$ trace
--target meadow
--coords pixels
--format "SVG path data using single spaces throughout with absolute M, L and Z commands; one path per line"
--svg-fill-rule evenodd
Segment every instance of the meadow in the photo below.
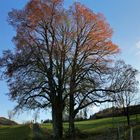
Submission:
M 13 126 L 0 126 L 0 140 L 31 140 L 32 136 L 32 130 L 30 126 L 31 125 L 17 125 Z
M 115 117 L 113 118 L 108 118 L 93 120 L 89 120 L 85 121 L 75 122 L 77 137 L 78 140 L 82 139 L 85 140 L 113 140 L 117 139 L 124 140 L 129 140 L 130 130 L 126 122 L 126 117 Z M 34 139 L 38 140 L 48 139 L 50 138 L 51 140 L 52 128 L 52 124 L 50 123 L 46 123 L 48 124 L 42 124 L 40 125 L 40 129 L 38 133 L 34 132 L 34 125 L 26 124 L 26 125 L 6 126 L 0 126 L 0 140 L 30 140 Z M 133 134 L 134 140 L 140 140 L 140 115 L 135 115 L 131 116 L 131 125 L 133 129 Z M 68 123 L 64 123 L 64 132 L 65 138 L 63 139 L 67 139 L 67 137 Z

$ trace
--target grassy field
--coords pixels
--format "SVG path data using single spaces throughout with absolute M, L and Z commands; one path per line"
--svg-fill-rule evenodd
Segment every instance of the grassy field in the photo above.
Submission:
M 110 140 L 117 139 L 117 137 L 120 137 L 120 140 L 129 140 L 129 128 L 127 126 L 127 121 L 126 117 L 115 117 L 113 118 L 108 118 L 93 120 L 89 120 L 85 121 L 75 122 L 75 125 L 78 130 L 78 131 L 82 132 L 82 134 L 80 133 L 81 140 L 83 138 L 89 139 L 88 140 L 92 139 L 91 140 Z M 134 115 L 132 116 L 131 117 L 131 125 L 133 126 L 134 136 L 135 139 L 133 140 L 140 140 L 140 136 L 138 132 L 139 131 L 140 133 L 140 115 Z M 41 126 L 44 131 L 47 129 L 47 131 L 51 133 L 52 127 L 52 125 L 50 124 L 44 124 Z M 66 123 L 64 123 L 65 132 L 68 128 L 68 124 Z M 119 134 L 121 136 L 118 136 L 118 132 Z M 124 138 L 125 136 L 126 138 L 126 139 Z
M 91 140 L 114 140 L 120 137 L 120 140 L 129 140 L 129 137 L 130 131 L 127 126 L 126 119 L 126 117 L 116 117 L 114 118 L 107 118 L 95 120 L 90 120 L 78 122 L 75 123 L 76 128 L 78 137 L 79 137 L 78 140 L 80 139 Z M 33 126 L 27 125 L 19 125 L 15 126 L 0 126 L 0 140 L 28 140 L 35 139 L 34 128 Z M 140 115 L 137 116 L 137 118 L 135 115 L 131 116 L 131 123 L 133 127 L 134 140 L 140 140 Z M 47 137 L 51 135 L 52 131 L 52 126 L 49 122 L 49 124 L 42 124 L 39 133 L 37 136 L 36 140 L 42 139 L 46 139 Z M 68 124 L 66 123 L 64 123 L 65 133 L 64 131 L 65 135 L 68 129 Z
M 31 130 L 30 125 L 17 125 L 13 126 L 0 126 L 0 140 L 30 140 L 32 136 L 32 128 Z

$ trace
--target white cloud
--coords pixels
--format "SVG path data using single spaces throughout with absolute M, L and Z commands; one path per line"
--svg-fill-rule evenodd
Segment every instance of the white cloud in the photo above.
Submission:
M 139 50 L 140 48 L 140 42 L 139 40 L 136 44 L 136 46 Z
M 140 39 L 136 44 L 136 48 L 137 50 L 136 55 L 140 55 Z

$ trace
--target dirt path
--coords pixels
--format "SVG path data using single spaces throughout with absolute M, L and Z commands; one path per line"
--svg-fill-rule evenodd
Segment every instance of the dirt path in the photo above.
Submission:
M 41 130 L 39 124 L 33 124 L 33 140 L 41 140 Z

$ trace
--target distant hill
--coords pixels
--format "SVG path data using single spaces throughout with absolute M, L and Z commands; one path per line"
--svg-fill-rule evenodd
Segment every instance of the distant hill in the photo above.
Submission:
M 0 125 L 16 125 L 17 123 L 13 121 L 3 117 L 0 117 Z
M 98 112 L 90 116 L 90 119 L 98 119 L 103 118 L 114 117 L 123 116 L 124 114 L 124 113 L 122 108 L 118 108 L 112 107 L 113 108 L 108 108 Z M 140 105 L 133 105 L 135 106 L 130 106 L 129 109 L 129 114 L 131 115 L 140 114 Z

